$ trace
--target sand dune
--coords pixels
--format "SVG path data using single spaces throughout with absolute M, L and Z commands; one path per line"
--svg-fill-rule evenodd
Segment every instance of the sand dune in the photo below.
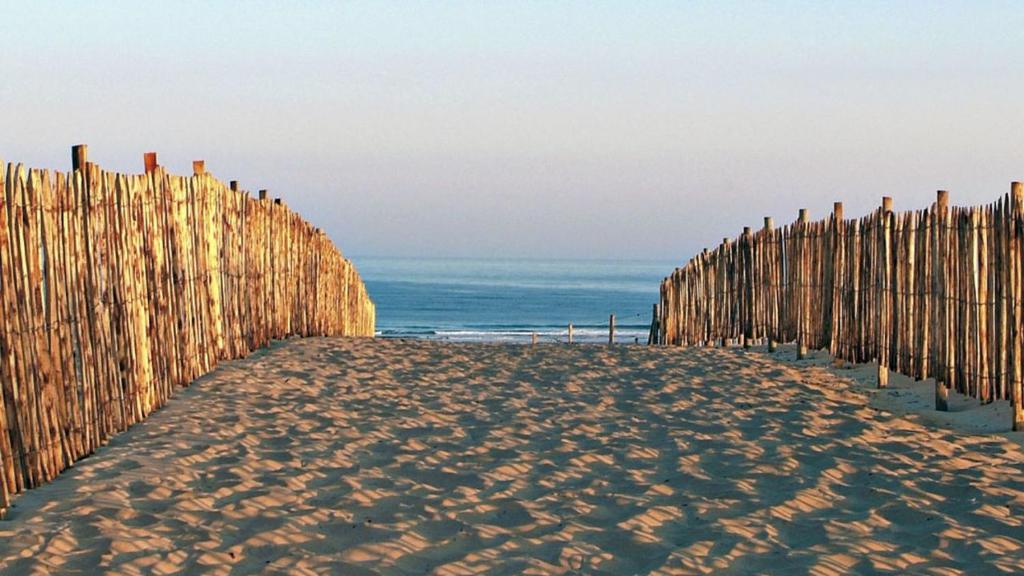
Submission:
M 297 574 L 798 573 L 909 572 L 934 574 L 1024 572 L 1024 455 L 1016 439 L 1002 434 L 970 434 L 948 426 L 981 430 L 1008 421 L 999 405 L 937 417 L 913 415 L 927 403 L 929 386 L 894 379 L 894 390 L 872 393 L 867 368 L 836 369 L 821 355 L 797 365 L 788 349 L 777 356 L 737 349 L 652 349 L 639 347 L 454 345 L 423 341 L 307 339 L 291 341 L 223 366 L 178 395 L 162 410 L 50 484 L 19 497 L 0 529 L 0 570 L 11 573 L 45 572 L 150 574 L 271 572 Z

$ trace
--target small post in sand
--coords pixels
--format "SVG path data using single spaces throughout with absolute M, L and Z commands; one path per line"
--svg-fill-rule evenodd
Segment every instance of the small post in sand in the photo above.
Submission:
M 881 283 L 878 295 L 879 308 L 877 333 L 878 351 L 878 388 L 886 388 L 888 384 L 889 370 L 889 335 L 890 324 L 889 320 L 891 307 L 890 301 L 891 271 L 891 228 L 890 223 L 893 207 L 893 198 L 883 197 L 880 215 L 881 221 Z
M 615 315 L 611 313 L 609 320 L 609 336 L 608 343 L 609 347 L 614 346 L 615 322 Z
M 72 167 L 73 171 L 84 170 L 87 162 L 87 145 L 81 144 L 72 147 Z
M 1021 295 L 1022 285 L 1020 257 L 1021 220 L 1024 215 L 1024 185 L 1020 182 L 1012 182 L 1011 187 L 1012 210 L 1011 237 L 1010 243 L 1012 316 L 1012 335 L 1013 339 L 1011 348 L 1013 356 L 1011 360 L 1012 367 L 1011 398 L 1013 425 L 1011 430 L 1016 431 L 1024 430 L 1024 399 L 1022 399 L 1022 375 L 1021 366 L 1022 336 Z
M 158 165 L 157 160 L 157 156 L 156 152 L 145 152 L 144 155 L 144 163 L 145 173 L 152 173 L 157 169 Z
M 572 324 L 570 324 L 572 323 L 568 324 L 568 344 L 573 344 L 573 338 L 574 328 Z
M 945 239 L 947 233 L 945 228 L 948 220 L 948 191 L 940 190 L 937 192 L 932 221 L 936 260 L 935 265 L 937 269 L 933 271 L 933 280 L 932 289 L 937 313 L 936 336 L 940 334 L 943 339 L 947 338 L 949 326 L 946 320 L 948 312 L 948 304 L 946 300 L 946 282 L 945 263 L 938 260 L 946 255 L 947 245 L 940 238 Z M 940 368 L 935 373 L 935 408 L 939 411 L 948 411 L 948 375 L 944 369 Z M 947 364 L 945 357 L 940 357 L 937 365 L 942 366 Z M 945 350 L 947 341 L 943 341 L 938 350 Z M 1013 245 L 1011 240 L 1011 251 Z
M 660 304 L 654 303 L 652 311 L 652 321 L 649 332 L 648 345 L 657 345 L 661 344 L 660 339 Z
M 193 173 L 197 176 L 205 174 L 205 160 L 194 160 L 192 164 L 193 166 Z
M 531 333 L 531 346 L 534 347 L 536 346 L 538 340 L 538 336 L 536 332 Z

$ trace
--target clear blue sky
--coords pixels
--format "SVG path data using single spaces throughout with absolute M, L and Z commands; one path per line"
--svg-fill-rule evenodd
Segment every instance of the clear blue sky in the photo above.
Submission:
M 805 205 L 818 217 L 842 199 L 850 216 L 871 210 L 883 195 L 894 195 L 897 207 L 924 207 L 938 188 L 949 188 L 954 203 L 990 202 L 1024 176 L 1024 3 L 952 2 L 692 2 L 395 2 L 173 2 L 5 2 L 0 21 L 0 158 L 67 169 L 70 144 L 88 142 L 92 160 L 116 170 L 140 170 L 142 151 L 156 150 L 169 170 L 188 173 L 191 159 L 204 158 L 211 171 L 248 189 L 267 188 L 326 230 L 348 254 L 379 255 L 685 258 L 769 214 L 786 223 Z

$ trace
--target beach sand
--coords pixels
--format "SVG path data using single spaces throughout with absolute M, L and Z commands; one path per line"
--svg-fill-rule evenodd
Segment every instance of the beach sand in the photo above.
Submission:
M 24 574 L 40 572 L 156 574 L 185 573 L 393 574 L 558 573 L 907 573 L 1024 573 L 1024 456 L 1018 436 L 1001 432 L 1009 422 L 1006 403 L 981 408 L 957 398 L 953 414 L 930 413 L 931 385 L 892 378 L 893 389 L 873 392 L 871 367 L 835 367 L 822 352 L 797 363 L 790 348 L 770 356 L 762 350 L 541 345 L 541 347 L 358 339 L 305 339 L 279 343 L 242 360 L 226 363 L 176 396 L 167 406 L 52 482 L 18 497 L 0 529 L 0 572 Z

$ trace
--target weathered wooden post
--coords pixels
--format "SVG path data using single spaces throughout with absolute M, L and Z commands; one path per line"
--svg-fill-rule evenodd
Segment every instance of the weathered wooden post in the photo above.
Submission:
M 727 258 L 727 251 L 730 244 L 730 238 L 724 236 L 719 252 L 719 264 L 718 262 L 719 274 L 722 279 L 722 293 L 720 297 L 720 304 L 718 312 L 721 316 L 722 320 L 719 327 L 720 331 L 720 343 L 721 347 L 726 347 L 732 344 L 731 336 L 726 335 L 730 332 L 728 323 L 724 320 L 728 318 L 726 310 L 728 306 L 731 306 L 731 292 L 728 283 L 728 279 L 726 262 Z
M 574 330 L 573 324 L 569 323 L 571 324 L 568 324 L 568 344 L 573 344 L 573 340 Z
M 660 303 L 654 303 L 652 310 L 652 319 L 648 341 L 648 345 L 658 345 L 662 344 L 661 339 L 661 331 L 660 326 L 661 322 L 660 315 Z
M 797 360 L 804 359 L 808 354 L 807 335 L 807 329 L 809 318 L 810 291 L 807 285 L 808 278 L 807 245 L 807 234 L 808 212 L 806 208 L 800 208 L 798 216 L 798 240 L 797 269 L 799 277 L 798 288 L 799 305 L 797 323 Z
M 615 324 L 615 315 L 611 314 L 609 318 L 609 332 L 608 343 L 609 347 L 614 346 Z
M 239 183 L 235 180 L 230 180 L 229 185 L 230 190 L 234 191 L 238 191 L 239 187 Z
M 765 334 L 767 339 L 767 348 L 769 352 L 775 352 L 776 348 L 776 336 L 775 332 L 776 328 L 775 315 L 775 296 L 777 289 L 773 286 L 774 278 L 774 274 L 767 274 L 765 280 L 764 291 L 767 297 Z M 767 260 L 772 263 L 774 256 L 777 252 L 772 244 L 773 240 L 773 218 L 769 216 L 764 216 L 764 230 L 771 256 Z M 774 265 L 772 269 L 774 272 Z
M 266 200 L 267 198 L 268 192 L 266 189 L 262 189 L 258 191 L 258 199 L 261 200 Z
M 72 156 L 72 167 L 73 171 L 84 170 L 87 163 L 88 149 L 87 145 L 81 144 L 72 146 L 71 154 Z
M 948 208 L 948 191 L 938 190 L 936 196 L 931 223 L 932 229 L 932 304 L 935 320 L 933 341 L 936 343 L 934 356 L 937 366 L 935 373 L 935 409 L 941 411 L 948 411 L 948 390 L 947 386 L 949 376 L 946 370 L 948 364 L 945 352 L 949 326 L 947 321 L 949 308 L 946 296 L 946 262 L 948 255 L 946 240 L 947 236 Z
M 154 172 L 158 168 L 157 157 L 157 152 L 145 152 L 144 155 L 144 165 L 145 173 L 149 173 Z
M 890 323 L 891 309 L 892 305 L 890 292 L 892 283 L 891 274 L 892 261 L 891 248 L 891 221 L 893 206 L 893 198 L 883 197 L 880 215 L 881 229 L 881 284 L 879 288 L 879 309 L 877 333 L 876 337 L 878 342 L 878 388 L 887 388 L 889 373 Z
M 1022 267 L 1019 261 L 1021 254 L 1022 227 L 1024 214 L 1024 185 L 1020 182 L 1012 182 L 1011 187 L 1012 204 L 1011 215 L 1012 220 L 1011 227 L 1010 254 L 1011 267 L 1012 343 L 1010 364 L 1012 365 L 1011 378 L 1012 430 L 1017 431 L 1024 430 L 1024 399 L 1022 399 L 1022 371 L 1021 364 L 1024 360 L 1021 356 L 1022 350 L 1022 325 L 1024 319 L 1021 308 L 1022 304 Z
M 842 288 L 840 281 L 843 277 L 843 258 L 845 242 L 844 231 L 845 230 L 843 204 L 842 202 L 834 202 L 832 218 L 831 261 L 831 273 L 830 277 L 831 285 L 831 312 L 829 320 L 830 353 L 833 357 L 838 356 L 842 325 L 841 317 L 843 298 Z
M 742 324 L 741 331 L 742 345 L 744 349 L 749 349 L 752 344 L 754 329 L 754 313 L 753 264 L 753 243 L 751 228 L 747 225 L 743 230 L 743 242 L 740 248 L 740 259 L 742 268 L 741 275 L 742 286 L 738 287 L 742 290 L 743 298 L 743 305 L 741 311 Z
M 193 173 L 197 176 L 205 174 L 205 160 L 194 160 L 192 163 L 193 169 Z
M 536 332 L 531 333 L 531 347 L 535 347 L 538 341 L 538 336 Z

